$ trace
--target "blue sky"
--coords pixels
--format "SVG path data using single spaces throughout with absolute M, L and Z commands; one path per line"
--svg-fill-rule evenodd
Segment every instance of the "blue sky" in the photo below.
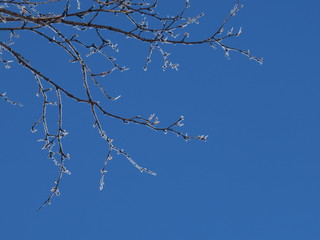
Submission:
M 116 155 L 108 165 L 105 189 L 99 192 L 100 171 L 107 150 L 96 129 L 92 128 L 93 120 L 87 106 L 64 98 L 64 126 L 70 133 L 65 139 L 65 149 L 72 157 L 67 163 L 72 175 L 63 177 L 60 197 L 54 199 L 52 204 L 37 212 L 36 210 L 46 198 L 58 171 L 47 158 L 47 154 L 37 140 L 42 136 L 41 128 L 33 135 L 30 130 L 32 123 L 40 117 L 41 100 L 35 96 L 37 86 L 31 74 L 26 70 L 13 64 L 10 70 L 0 68 L 1 83 L 0 92 L 6 92 L 9 97 L 24 104 L 22 108 L 0 101 L 1 115 L 1 158 L 0 239 L 55 239 L 119 239 L 222 240 L 306 239 L 315 240 L 320 238 L 320 163 L 319 58 L 319 3 L 313 0 L 303 4 L 299 1 L 243 1 L 244 7 L 228 26 L 243 29 L 243 34 L 230 43 L 244 49 L 249 48 L 254 55 L 264 58 L 264 64 L 260 65 L 239 54 L 232 53 L 229 61 L 220 49 L 214 50 L 207 46 L 169 47 L 173 61 L 180 64 L 179 71 L 161 69 L 162 62 L 159 54 L 155 54 L 147 73 L 142 68 L 148 52 L 148 46 L 114 35 L 111 39 L 119 44 L 120 51 L 116 58 L 131 70 L 122 73 L 114 72 L 106 81 L 106 86 L 113 95 L 123 95 L 118 101 L 109 106 L 112 111 L 129 116 L 140 114 L 146 116 L 155 113 L 163 123 L 169 123 L 184 114 L 185 120 L 183 130 L 193 135 L 204 134 L 209 136 L 207 143 L 193 141 L 187 142 L 169 134 L 165 135 L 139 126 L 124 125 L 114 120 L 105 118 L 101 121 L 118 146 L 124 147 L 138 163 L 156 172 L 156 177 L 138 172 L 125 158 Z M 30 35 L 17 40 L 13 47 L 22 52 L 44 73 L 55 78 L 57 82 L 77 91 L 82 87 L 77 66 L 58 60 L 67 58 L 63 53 Z M 232 8 L 234 1 L 224 1 L 192 0 L 189 12 L 191 16 L 202 12 L 206 14 L 198 24 L 190 27 L 194 38 L 204 36 L 215 29 Z M 171 10 L 169 1 L 163 1 L 161 11 Z

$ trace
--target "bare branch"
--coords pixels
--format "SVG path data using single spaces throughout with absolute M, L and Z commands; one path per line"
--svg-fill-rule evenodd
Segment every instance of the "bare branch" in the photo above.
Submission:
M 223 30 L 243 6 L 237 0 L 235 5 L 217 30 L 213 32 L 209 32 L 206 38 L 195 40 L 189 40 L 191 34 L 185 30 L 190 25 L 198 22 L 204 14 L 202 13 L 192 17 L 186 16 L 187 11 L 190 6 L 187 0 L 181 10 L 174 16 L 163 17 L 156 11 L 158 2 L 157 0 L 149 2 L 145 0 L 91 0 L 91 5 L 87 8 L 82 8 L 79 0 L 53 0 L 34 2 L 23 0 L 1 0 L 0 5 L 0 30 L 3 36 L 8 33 L 8 41 L 0 40 L 0 53 L 7 52 L 14 59 L 6 60 L 1 55 L 0 60 L 8 70 L 11 62 L 15 61 L 31 72 L 35 79 L 38 87 L 37 95 L 42 97 L 42 107 L 40 117 L 31 127 L 32 132 L 37 131 L 37 127 L 41 127 L 44 137 L 39 140 L 44 142 L 43 149 L 48 150 L 48 156 L 59 169 L 57 177 L 49 195 L 39 209 L 46 205 L 51 203 L 53 197 L 60 195 L 60 184 L 64 173 L 70 174 L 65 165 L 65 160 L 71 158 L 63 149 L 63 139 L 68 133 L 63 127 L 63 99 L 71 99 L 77 102 L 85 103 L 90 110 L 93 121 L 93 126 L 97 128 L 99 134 L 106 142 L 107 153 L 101 170 L 100 189 L 103 190 L 107 164 L 113 157 L 114 153 L 124 156 L 138 171 L 156 175 L 153 171 L 139 165 L 127 152 L 115 145 L 113 140 L 107 133 L 98 116 L 103 116 L 121 121 L 126 124 L 132 123 L 146 127 L 161 133 L 171 133 L 187 141 L 192 139 L 206 141 L 207 135 L 190 136 L 179 129 L 183 126 L 183 116 L 167 125 L 161 125 L 159 119 L 153 114 L 147 118 L 137 115 L 129 117 L 124 113 L 114 113 L 109 111 L 94 93 L 93 88 L 97 88 L 104 96 L 106 101 L 116 101 L 120 96 L 111 96 L 105 88 L 101 78 L 116 71 L 122 72 L 129 69 L 119 65 L 115 57 L 111 55 L 109 50 L 114 53 L 119 51 L 118 46 L 106 37 L 112 33 L 121 37 L 134 39 L 146 44 L 149 48 L 146 61 L 143 67 L 145 71 L 152 60 L 152 54 L 154 50 L 159 51 L 163 59 L 163 70 L 170 68 L 178 70 L 179 63 L 172 63 L 169 58 L 170 54 L 166 50 L 166 45 L 198 45 L 219 46 L 225 53 L 226 57 L 230 57 L 230 52 L 240 53 L 261 64 L 263 59 L 251 55 L 250 50 L 246 51 L 227 44 L 225 40 L 238 37 L 243 29 L 234 32 L 233 26 L 228 32 Z M 14 49 L 13 38 L 18 37 L 17 31 L 30 32 L 34 33 L 36 37 L 42 38 L 53 44 L 70 58 L 70 62 L 78 64 L 82 77 L 80 84 L 85 93 L 85 98 L 57 83 L 57 79 L 50 78 L 31 63 L 25 56 Z M 102 56 L 111 67 L 102 71 L 96 71 L 94 66 L 89 62 L 88 57 L 95 54 Z M 57 117 L 57 125 L 55 130 L 51 129 L 47 122 L 49 106 L 53 106 Z M 122 28 L 117 27 L 111 20 L 108 26 L 103 19 L 113 16 L 123 16 L 125 21 Z M 0 97 L 11 104 L 20 104 L 9 99 L 4 93 Z M 84 35 L 85 30 L 91 36 L 90 41 Z M 48 94 L 51 90 L 53 94 Z

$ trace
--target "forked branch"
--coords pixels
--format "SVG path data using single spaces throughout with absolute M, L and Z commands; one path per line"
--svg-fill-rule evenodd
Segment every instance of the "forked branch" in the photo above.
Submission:
M 37 130 L 38 125 L 42 126 L 44 137 L 40 140 L 44 143 L 43 148 L 49 152 L 48 156 L 59 169 L 58 175 L 48 197 L 39 209 L 51 202 L 53 196 L 60 195 L 59 187 L 64 173 L 70 174 L 65 165 L 65 160 L 70 158 L 63 148 L 62 139 L 68 134 L 63 125 L 63 98 L 68 98 L 78 102 L 86 103 L 90 109 L 94 124 L 102 138 L 106 141 L 107 149 L 107 154 L 101 170 L 100 189 L 103 190 L 107 164 L 112 158 L 113 152 L 122 155 L 135 167 L 140 171 L 156 176 L 154 172 L 137 164 L 128 153 L 114 144 L 113 140 L 106 132 L 97 114 L 116 119 L 126 124 L 131 123 L 145 126 L 158 132 L 172 133 L 187 141 L 193 139 L 205 141 L 208 137 L 204 135 L 190 136 L 179 129 L 183 126 L 183 115 L 170 124 L 161 126 L 159 119 L 153 114 L 147 117 L 138 115 L 130 117 L 110 111 L 102 105 L 91 89 L 90 82 L 105 96 L 105 101 L 115 101 L 121 96 L 115 97 L 110 95 L 101 82 L 101 78 L 115 71 L 124 71 L 128 68 L 119 65 L 114 57 L 108 53 L 107 49 L 112 49 L 115 53 L 119 51 L 118 46 L 106 37 L 107 33 L 135 39 L 148 45 L 150 49 L 143 67 L 146 71 L 154 50 L 159 51 L 163 58 L 163 69 L 171 68 L 177 70 L 179 65 L 170 61 L 169 54 L 165 49 L 166 44 L 179 45 L 201 45 L 205 44 L 211 47 L 219 46 L 228 58 L 231 52 L 238 52 L 261 64 L 263 59 L 251 55 L 250 50 L 243 50 L 227 44 L 225 39 L 236 38 L 241 34 L 242 28 L 236 31 L 232 28 L 228 31 L 224 30 L 228 23 L 242 7 L 238 0 L 235 5 L 217 30 L 209 33 L 207 38 L 189 41 L 190 34 L 184 30 L 191 24 L 197 23 L 204 13 L 193 17 L 186 16 L 187 9 L 190 7 L 189 0 L 186 0 L 180 12 L 173 16 L 164 17 L 156 12 L 158 1 L 136 0 L 96 0 L 86 1 L 93 3 L 88 8 L 82 8 L 79 0 L 53 0 L 32 2 L 28 0 L 1 0 L 0 5 L 0 32 L 8 34 L 8 40 L 0 40 L 0 53 L 9 53 L 9 58 L 4 54 L 0 55 L 0 60 L 6 68 L 10 68 L 10 62 L 15 61 L 27 69 L 33 74 L 38 86 L 38 91 L 37 95 L 42 97 L 42 108 L 40 117 L 31 127 L 32 133 Z M 84 87 L 85 97 L 81 97 L 77 94 L 58 84 L 56 79 L 49 78 L 36 67 L 22 54 L 13 49 L 14 39 L 25 32 L 31 32 L 62 49 L 70 58 L 71 62 L 79 64 L 82 77 L 80 86 Z M 99 54 L 110 64 L 110 68 L 103 71 L 96 71 L 87 58 L 94 54 Z M 56 130 L 51 129 L 47 122 L 48 105 L 56 106 L 57 125 Z M 126 27 L 120 28 L 110 24 L 106 25 L 104 19 L 111 16 L 123 16 L 127 21 Z M 82 34 L 86 31 L 91 34 L 92 42 L 88 42 Z M 1 98 L 12 104 L 20 104 L 7 98 L 5 94 L 0 94 Z M 51 90 L 55 93 L 54 97 L 48 94 Z

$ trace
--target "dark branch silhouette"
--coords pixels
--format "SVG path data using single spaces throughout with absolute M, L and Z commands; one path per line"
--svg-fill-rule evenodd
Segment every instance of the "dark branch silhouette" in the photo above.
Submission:
M 223 31 L 230 20 L 242 7 L 238 0 L 217 31 L 209 32 L 207 38 L 189 42 L 189 33 L 184 31 L 190 24 L 197 23 L 203 14 L 193 17 L 186 16 L 186 11 L 189 7 L 189 0 L 186 0 L 183 8 L 177 15 L 164 17 L 156 11 L 158 0 L 106 0 L 88 0 L 86 4 L 91 3 L 89 8 L 82 8 L 79 0 L 52 0 L 46 1 L 12 0 L 0 1 L 0 33 L 8 33 L 8 41 L 0 41 L 0 53 L 8 52 L 11 58 L 4 54 L 0 55 L 0 60 L 8 70 L 11 62 L 15 61 L 27 69 L 33 74 L 38 86 L 38 96 L 42 96 L 42 105 L 41 116 L 31 127 L 32 132 L 37 131 L 37 126 L 41 125 L 44 132 L 43 143 L 43 149 L 48 150 L 48 156 L 59 169 L 59 173 L 49 196 L 39 208 L 51 203 L 53 196 L 60 195 L 59 189 L 62 177 L 65 173 L 70 174 L 69 170 L 65 167 L 65 160 L 70 158 L 63 148 L 62 139 L 68 134 L 63 125 L 63 98 L 68 98 L 78 102 L 86 103 L 90 109 L 96 127 L 100 135 L 107 142 L 108 152 L 101 169 L 100 190 L 103 189 L 107 164 L 112 158 L 113 153 L 121 154 L 133 164 L 139 171 L 148 173 L 152 175 L 157 175 L 152 171 L 138 165 L 129 154 L 114 144 L 113 140 L 106 132 L 98 116 L 98 112 L 127 124 L 132 123 L 143 125 L 156 131 L 165 133 L 170 132 L 186 140 L 196 139 L 206 141 L 207 135 L 191 136 L 179 130 L 183 125 L 183 115 L 167 126 L 161 126 L 158 118 L 153 114 L 149 117 L 143 117 L 139 115 L 131 117 L 124 116 L 113 113 L 101 105 L 99 99 L 93 94 L 89 85 L 90 80 L 100 90 L 105 97 L 105 101 L 114 101 L 120 98 L 109 95 L 100 82 L 101 78 L 117 70 L 122 72 L 128 69 L 118 64 L 115 58 L 106 53 L 105 49 L 112 49 L 117 52 L 119 47 L 104 36 L 106 32 L 111 32 L 127 38 L 132 38 L 149 45 L 149 52 L 143 68 L 147 70 L 153 51 L 159 51 L 163 58 L 163 69 L 170 68 L 177 70 L 179 65 L 170 61 L 169 53 L 165 51 L 166 44 L 181 45 L 196 45 L 205 44 L 211 47 L 218 47 L 222 48 L 227 58 L 233 52 L 240 53 L 261 64 L 263 59 L 253 56 L 250 52 L 228 45 L 224 40 L 237 37 L 241 34 L 241 27 L 237 32 L 232 28 L 228 31 Z M 14 49 L 14 38 L 18 38 L 21 31 L 31 32 L 64 50 L 69 57 L 71 62 L 78 63 L 82 76 L 82 84 L 87 97 L 81 97 L 66 88 L 47 76 L 34 66 L 27 58 Z M 95 72 L 85 58 L 93 54 L 99 54 L 112 65 L 108 70 L 101 72 Z M 50 104 L 57 107 L 57 131 L 53 132 L 49 127 L 47 121 L 47 108 Z M 106 25 L 103 20 L 107 16 L 123 16 L 127 21 L 126 28 L 118 28 L 109 21 L 110 25 Z M 88 43 L 82 35 L 85 31 L 92 35 L 92 42 Z M 11 104 L 21 104 L 11 100 L 3 93 L 0 97 Z M 47 95 L 52 91 L 56 93 L 54 101 Z

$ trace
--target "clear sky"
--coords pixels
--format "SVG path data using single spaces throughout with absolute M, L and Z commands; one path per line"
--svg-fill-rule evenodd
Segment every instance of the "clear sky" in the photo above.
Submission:
M 35 96 L 37 86 L 31 73 L 13 64 L 10 70 L 0 67 L 1 84 L 0 93 L 6 92 L 9 97 L 24 104 L 22 108 L 11 105 L 0 99 L 1 152 L 0 239 L 11 240 L 15 239 L 46 240 L 88 239 L 191 240 L 266 240 L 299 239 L 320 240 L 320 99 L 319 66 L 320 18 L 318 1 L 243 1 L 244 7 L 230 23 L 228 27 L 243 28 L 243 34 L 230 43 L 245 50 L 249 48 L 254 55 L 264 58 L 264 64 L 260 65 L 242 55 L 231 53 L 230 59 L 225 58 L 222 50 L 201 46 L 169 48 L 173 61 L 180 64 L 179 71 L 161 69 L 162 62 L 160 54 L 155 54 L 147 72 L 142 70 L 149 46 L 114 35 L 110 38 L 119 44 L 120 52 L 115 57 L 130 70 L 122 73 L 116 72 L 105 80 L 105 85 L 113 95 L 123 95 L 118 101 L 108 105 L 113 112 L 129 116 L 140 114 L 146 116 L 155 113 L 163 123 L 169 123 L 181 115 L 185 116 L 183 131 L 195 135 L 201 134 L 210 135 L 206 143 L 194 141 L 187 142 L 170 134 L 165 135 L 139 126 L 122 124 L 112 119 L 103 118 L 103 124 L 116 143 L 130 153 L 135 161 L 158 173 L 155 177 L 138 171 L 123 157 L 115 155 L 108 166 L 104 191 L 99 191 L 100 172 L 107 149 L 96 129 L 92 128 L 93 121 L 87 105 L 64 99 L 64 126 L 70 133 L 65 139 L 65 150 L 72 156 L 66 165 L 73 174 L 63 177 L 60 197 L 53 199 L 53 204 L 35 212 L 48 195 L 58 170 L 47 157 L 47 152 L 41 150 L 42 145 L 36 140 L 42 137 L 41 127 L 34 135 L 30 130 L 31 124 L 41 116 L 41 100 Z M 63 52 L 35 36 L 20 37 L 12 47 L 22 52 L 43 72 L 68 88 L 82 91 L 81 79 L 76 66 L 60 60 L 67 59 Z M 202 12 L 206 14 L 197 25 L 192 26 L 190 33 L 195 38 L 211 33 L 228 14 L 235 1 L 192 0 L 189 11 L 190 17 Z M 170 1 L 161 1 L 161 12 L 173 11 Z

